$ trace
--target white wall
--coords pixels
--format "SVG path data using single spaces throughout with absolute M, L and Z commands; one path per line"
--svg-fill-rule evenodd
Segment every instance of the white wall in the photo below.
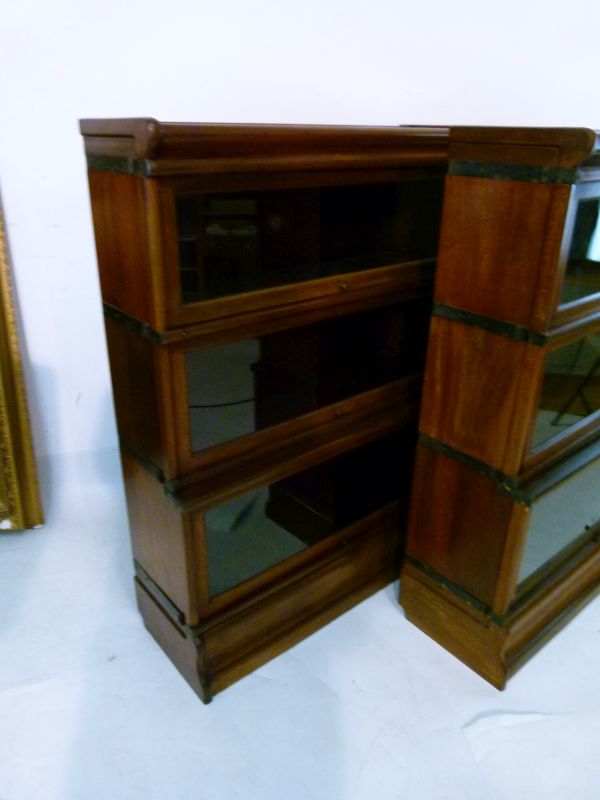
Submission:
M 35 439 L 39 453 L 67 452 L 115 445 L 116 440 L 105 351 L 82 143 L 77 128 L 78 117 L 147 115 L 170 121 L 208 121 L 385 124 L 449 124 L 456 123 L 600 126 L 600 87 L 596 42 L 600 28 L 599 0 L 509 0 L 504 3 L 469 0 L 417 2 L 378 0 L 209 0 L 5 0 L 0 9 L 0 57 L 3 88 L 0 97 L 0 181 L 21 316 Z

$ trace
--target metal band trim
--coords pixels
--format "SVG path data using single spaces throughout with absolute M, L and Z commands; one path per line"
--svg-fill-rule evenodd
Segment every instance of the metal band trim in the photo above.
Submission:
M 512 476 L 508 476 L 485 463 L 471 456 L 442 443 L 421 432 L 419 432 L 419 441 L 439 453 L 462 463 L 494 481 L 499 492 L 527 506 L 531 506 L 532 499 L 531 494 L 519 488 L 519 479 Z
M 87 155 L 87 165 L 88 171 L 112 172 L 147 177 L 151 175 L 151 168 L 149 160 L 122 156 Z
M 166 340 L 165 335 L 155 330 L 148 324 L 140 321 L 133 317 L 119 310 L 107 303 L 103 303 L 103 310 L 105 316 L 119 323 L 152 341 L 164 344 Z
M 545 184 L 572 184 L 577 182 L 579 175 L 578 171 L 574 169 L 503 163 L 484 162 L 465 160 L 450 160 L 448 174 L 452 176 L 457 176 L 492 179 L 497 180 L 509 180 Z
M 506 617 L 501 617 L 496 614 L 485 604 L 477 598 L 424 563 L 407 553 L 404 556 L 407 562 L 420 571 L 433 581 L 449 591 L 465 603 L 488 618 L 495 624 L 501 627 L 506 627 L 507 623 Z
M 434 303 L 433 310 L 433 315 L 483 329 L 489 332 L 515 340 L 538 346 L 545 346 L 548 340 L 548 336 L 527 329 L 523 326 L 488 317 L 477 313 L 439 303 Z
M 119 437 L 120 448 L 126 453 L 137 461 L 156 479 L 163 485 L 165 482 L 165 476 L 163 470 L 143 455 L 140 452 L 121 437 Z

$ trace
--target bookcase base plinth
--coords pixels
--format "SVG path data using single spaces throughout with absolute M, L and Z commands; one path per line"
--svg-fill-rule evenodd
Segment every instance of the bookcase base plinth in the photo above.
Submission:
M 505 687 L 506 681 L 600 591 L 600 548 L 593 555 L 582 558 L 573 568 L 545 587 L 541 587 L 527 602 L 519 603 L 503 618 L 494 618 L 475 607 L 411 563 L 406 563 L 402 572 L 400 590 L 400 601 L 407 619 L 495 687 L 501 690 Z
M 394 580 L 398 572 L 399 552 L 398 521 L 394 520 L 346 543 L 335 553 L 296 572 L 291 576 L 222 611 L 192 627 L 186 624 L 181 614 L 142 571 L 135 580 L 139 608 L 147 628 L 189 684 L 205 703 L 209 703 L 213 695 L 231 685 L 299 642 Z

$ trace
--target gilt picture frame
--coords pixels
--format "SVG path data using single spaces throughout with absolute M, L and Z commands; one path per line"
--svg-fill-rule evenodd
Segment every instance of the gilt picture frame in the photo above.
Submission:
M 43 517 L 31 431 L 13 296 L 5 222 L 3 212 L 0 206 L 0 531 L 20 530 L 43 525 Z

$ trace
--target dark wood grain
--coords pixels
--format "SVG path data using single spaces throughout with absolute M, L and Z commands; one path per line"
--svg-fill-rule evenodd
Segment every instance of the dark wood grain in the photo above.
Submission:
M 445 128 L 416 128 L 298 125 L 181 123 L 164 123 L 151 118 L 129 119 L 86 119 L 80 121 L 80 129 L 86 141 L 86 152 L 91 155 L 120 155 L 157 160 L 193 161 L 198 160 L 216 163 L 220 158 L 249 160 L 260 157 L 264 161 L 309 154 L 325 155 L 331 159 L 350 155 L 367 157 L 397 157 L 399 143 L 416 151 L 436 152 L 441 163 L 445 160 L 449 131 Z M 190 165 L 186 164 L 184 172 L 189 173 Z
M 598 133 L 583 129 L 458 128 L 451 131 L 450 176 L 447 180 L 435 291 L 439 318 L 432 321 L 419 428 L 426 436 L 417 453 L 407 548 L 412 561 L 403 568 L 401 599 L 408 618 L 497 687 L 599 589 L 600 577 L 598 546 L 590 531 L 569 549 L 544 564 L 524 586 L 516 586 L 530 519 L 529 503 L 560 481 L 583 460 L 592 457 L 600 426 L 597 412 L 532 450 L 547 354 L 598 330 L 598 295 L 560 305 L 561 288 L 571 248 L 576 198 L 598 196 L 590 180 L 598 178 Z
M 401 580 L 400 599 L 408 620 L 412 622 L 494 686 L 503 690 L 507 680 L 600 591 L 600 550 L 596 542 L 571 569 L 532 597 L 529 602 L 505 616 L 501 622 L 495 622 L 409 563 L 404 564 Z
M 123 452 L 122 460 L 133 553 L 135 559 L 159 586 L 184 616 L 188 624 L 197 624 L 200 612 L 198 587 L 203 578 L 198 572 L 198 548 L 197 531 L 193 526 L 191 518 L 182 515 L 165 494 L 162 485 L 134 458 Z
M 107 318 L 105 323 L 115 406 L 119 436 L 132 448 L 167 474 L 170 472 L 161 435 L 161 409 L 164 404 L 160 383 L 156 370 L 155 355 L 156 345 L 125 326 Z
M 362 531 L 363 535 L 351 539 L 269 586 L 191 629 L 183 626 L 138 583 L 138 605 L 148 628 L 188 682 L 204 701 L 285 650 L 393 580 L 398 568 L 400 552 L 397 518 Z
M 398 570 L 405 530 L 427 323 L 431 301 L 448 139 L 447 129 L 358 128 L 302 126 L 184 125 L 145 119 L 83 121 L 95 230 L 136 573 L 138 603 L 147 627 L 203 701 L 391 581 Z M 261 388 L 255 410 L 258 430 L 195 453 L 190 439 L 186 354 L 268 336 L 261 353 L 264 371 L 253 383 Z M 267 489 L 269 521 L 286 528 L 306 547 L 268 568 L 213 587 L 210 515 L 220 504 Z M 245 197 L 262 192 L 256 203 L 289 222 L 286 241 L 261 233 L 258 266 L 240 257 L 235 245 L 218 252 L 210 271 L 204 272 L 207 195 Z M 227 276 L 254 270 L 238 289 Z M 283 360 L 290 389 L 278 389 Z M 189 207 L 190 230 L 179 229 Z M 262 262 L 275 272 L 263 277 Z M 284 400 L 294 412 L 283 413 Z
M 148 255 L 144 192 L 144 179 L 134 176 L 100 172 L 89 172 L 89 183 L 102 296 L 105 301 L 129 314 L 136 319 L 145 321 L 154 327 L 158 327 L 158 320 L 155 312 Z
M 598 153 L 598 132 L 587 128 L 554 128 L 492 127 L 478 127 L 456 126 L 451 129 L 451 157 L 459 157 L 456 153 L 464 154 L 467 147 L 470 158 L 488 162 L 496 160 L 514 164 L 533 164 L 571 168 L 592 162 Z
M 135 585 L 137 603 L 146 627 L 190 686 L 203 702 L 208 703 L 212 700 L 212 693 L 206 681 L 205 672 L 202 668 L 203 658 L 202 641 L 191 636 L 172 619 L 165 612 L 155 599 L 136 578 Z
M 504 689 L 507 678 L 507 670 L 503 655 L 506 633 L 502 628 L 431 579 L 409 563 L 404 563 L 400 585 L 400 601 L 407 619 L 418 627 L 456 657 L 498 689 Z
M 145 177 L 92 170 L 89 175 L 104 301 L 161 331 L 240 314 L 297 305 L 297 312 L 310 311 L 310 303 L 348 304 L 377 294 L 383 302 L 385 295 L 400 290 L 404 279 L 395 271 L 376 270 L 373 276 L 361 271 L 296 285 L 276 287 L 247 295 L 182 305 L 174 197 L 188 193 L 271 190 L 390 182 L 417 187 L 413 205 L 431 205 L 431 212 L 426 215 L 432 239 L 430 261 L 435 257 L 438 222 L 433 200 L 419 200 L 419 187 L 441 182 L 446 160 L 448 130 L 442 129 L 358 128 L 346 127 L 163 124 L 151 119 L 83 120 L 81 126 L 89 155 L 123 159 L 153 158 Z
M 526 523 L 528 510 L 500 491 L 494 480 L 455 460 L 418 443 L 406 549 L 410 555 L 462 588 L 487 606 L 497 611 L 504 610 L 505 597 L 497 597 L 497 588 L 505 558 L 506 532 L 515 513 L 520 513 L 522 526 Z
M 225 502 L 240 494 L 254 490 L 265 484 L 282 479 L 304 469 L 308 469 L 327 459 L 332 458 L 388 434 L 399 431 L 416 434 L 417 403 L 411 406 L 404 401 L 384 409 L 377 409 L 355 420 L 341 418 L 331 423 L 273 443 L 254 453 L 241 454 L 237 459 L 217 465 L 211 470 L 199 469 L 171 483 L 170 492 L 175 502 L 183 509 L 190 511 L 202 509 Z M 412 448 L 406 447 L 404 456 L 412 464 Z
M 555 309 L 553 302 L 556 282 L 556 263 L 559 257 L 562 238 L 562 228 L 570 194 L 570 187 L 457 176 L 447 177 L 441 233 L 438 267 L 434 297 L 437 302 L 471 311 L 541 332 L 546 330 Z
M 471 456 L 508 475 L 518 475 L 524 457 L 531 417 L 537 409 L 537 396 L 542 376 L 544 353 L 542 348 L 457 322 L 434 317 L 431 324 L 419 429 L 430 437 Z
M 175 198 L 185 193 L 185 186 L 175 181 L 161 182 L 158 191 L 160 228 L 162 240 L 162 259 L 166 297 L 167 327 L 171 329 L 207 322 L 222 320 L 228 325 L 237 320 L 242 323 L 244 314 L 258 315 L 266 319 L 275 314 L 309 313 L 324 306 L 346 308 L 353 303 L 399 296 L 411 282 L 424 286 L 428 276 L 432 276 L 437 247 L 441 190 L 431 197 L 431 186 L 441 185 L 441 181 L 423 180 L 414 180 L 400 172 L 394 177 L 398 186 L 414 187 L 412 205 L 416 208 L 420 204 L 421 238 L 430 239 L 428 251 L 419 259 L 407 254 L 405 258 L 391 258 L 380 267 L 348 272 L 341 271 L 335 275 L 302 281 L 292 278 L 287 284 L 247 291 L 243 293 L 191 302 L 183 303 L 181 282 Z M 317 233 L 309 225 L 297 230 L 295 235 L 302 240 L 311 240 Z M 328 176 L 331 185 L 343 185 L 348 176 L 344 171 Z M 278 174 L 278 182 L 271 188 L 291 190 L 289 177 Z M 402 221 L 402 211 L 397 212 L 398 226 Z M 237 175 L 238 193 L 242 190 Z M 431 205 L 426 213 L 421 206 Z

